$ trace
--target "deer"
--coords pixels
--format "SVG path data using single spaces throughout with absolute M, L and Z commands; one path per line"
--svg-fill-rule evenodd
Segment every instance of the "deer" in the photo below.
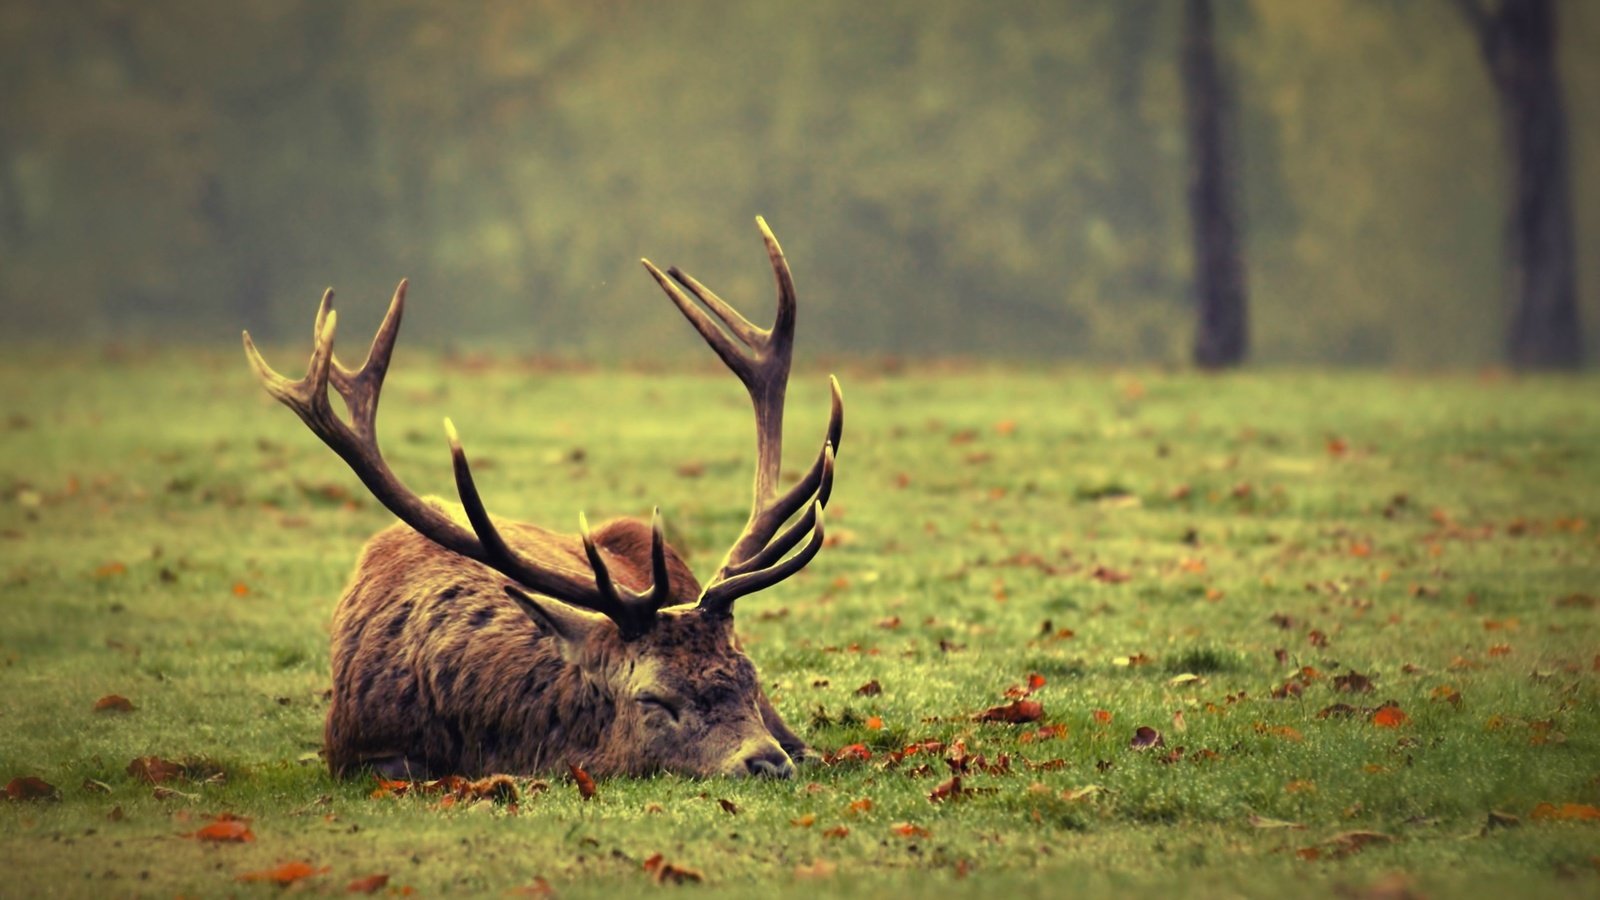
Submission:
M 368 540 L 334 612 L 331 630 L 332 694 L 323 737 L 327 765 L 335 778 L 370 772 L 386 778 L 547 774 L 578 765 L 595 777 L 671 772 L 694 777 L 793 777 L 797 764 L 816 757 L 775 710 L 733 626 L 734 601 L 778 584 L 808 565 L 825 543 L 824 519 L 843 427 L 843 402 L 838 380 L 830 375 L 831 406 L 822 449 L 795 483 L 781 488 L 782 425 L 796 321 L 796 287 L 783 251 L 763 218 L 756 218 L 778 288 L 773 327 L 762 329 L 676 266 L 664 272 L 643 258 L 646 271 L 749 393 L 757 429 L 754 495 L 750 518 L 704 586 L 666 540 L 659 506 L 649 522 L 621 517 L 592 529 L 580 511 L 576 536 L 488 514 L 453 422 L 444 422 L 459 504 L 415 494 L 394 475 L 380 452 L 375 424 L 379 398 L 402 320 L 408 283 L 401 280 L 361 366 L 348 369 L 333 354 L 337 316 L 330 287 L 317 308 L 308 373 L 294 382 L 269 367 L 246 330 L 243 341 L 248 362 L 269 394 L 288 407 L 351 468 L 372 496 L 400 520 Z M 343 399 L 348 420 L 333 411 L 329 388 Z

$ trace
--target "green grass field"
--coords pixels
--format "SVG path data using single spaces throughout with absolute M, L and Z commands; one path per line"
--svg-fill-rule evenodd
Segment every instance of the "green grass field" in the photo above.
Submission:
M 562 897 L 614 897 L 660 889 L 709 896 L 1405 895 L 1596 894 L 1599 882 L 1600 728 L 1600 381 L 1269 372 L 1224 376 L 970 367 L 840 368 L 848 414 L 826 551 L 801 576 L 738 603 L 741 632 L 782 713 L 822 751 L 863 743 L 872 758 L 806 768 L 793 783 L 605 779 L 587 802 L 565 775 L 525 790 L 515 814 L 488 802 L 443 807 L 436 796 L 372 798 L 374 781 L 334 782 L 316 758 L 326 704 L 329 615 L 364 539 L 390 521 L 337 459 L 252 381 L 241 355 L 54 356 L 16 351 L 0 368 L 0 780 L 37 776 L 59 796 L 0 803 L 0 896 L 269 895 L 279 888 L 237 878 L 296 860 L 312 867 L 295 889 L 341 894 L 353 879 L 386 873 L 385 893 L 502 895 L 546 882 Z M 753 441 L 746 397 L 727 373 L 578 371 L 402 352 L 381 416 L 388 458 L 418 492 L 451 492 L 442 416 L 457 422 L 492 510 L 553 526 L 662 509 L 673 541 L 705 576 L 744 521 Z M 824 372 L 796 373 L 788 410 L 790 469 L 814 453 L 827 408 Z M 1037 673 L 1043 720 L 1023 725 L 973 720 Z M 948 748 L 890 763 L 890 752 L 929 739 L 975 754 L 956 799 L 928 799 L 951 773 Z M 154 786 L 128 773 L 131 759 L 153 755 L 187 764 L 191 775 Z M 250 843 L 186 838 L 222 812 L 249 818 Z M 655 854 L 704 881 L 657 889 L 643 863 Z M 128 697 L 133 712 L 95 711 L 104 695 Z M 1141 725 L 1161 733 L 1160 747 L 1130 745 Z M 304 348 L 267 355 L 296 374 Z

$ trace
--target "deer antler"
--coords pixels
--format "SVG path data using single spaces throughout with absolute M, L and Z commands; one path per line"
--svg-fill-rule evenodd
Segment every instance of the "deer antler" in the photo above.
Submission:
M 407 282 L 402 279 L 361 367 L 352 371 L 334 359 L 333 344 L 338 317 L 332 306 L 333 290 L 326 290 L 319 307 L 313 331 L 314 347 L 305 377 L 291 382 L 267 365 L 247 332 L 242 336 L 246 355 L 267 392 L 294 411 L 317 436 L 342 457 L 369 490 L 391 512 L 427 538 L 452 551 L 490 566 L 533 592 L 602 613 L 615 622 L 626 641 L 648 632 L 658 611 L 671 596 L 659 510 L 654 517 L 652 532 L 653 585 L 639 593 L 614 583 L 580 513 L 584 545 L 593 576 L 575 572 L 549 560 L 535 560 L 509 547 L 484 508 L 453 424 L 445 420 L 459 494 L 473 531 L 466 530 L 436 507 L 419 498 L 392 473 L 378 448 L 375 421 L 380 394 L 402 318 Z M 343 398 L 351 417 L 348 424 L 333 411 L 328 394 L 329 385 Z
M 641 262 L 690 323 L 747 388 L 753 404 L 757 429 L 757 459 L 753 504 L 750 519 L 699 598 L 700 609 L 726 616 L 736 598 L 776 584 L 803 568 L 820 549 L 824 539 L 823 512 L 831 492 L 835 455 L 842 435 L 843 405 L 838 381 L 830 376 L 831 407 L 826 439 L 810 469 L 793 487 L 782 493 L 777 490 L 781 467 L 783 406 L 791 363 L 796 313 L 794 280 L 780 246 L 762 217 L 757 219 L 777 284 L 777 315 L 770 331 L 754 325 L 714 293 L 674 266 L 664 273 L 648 260 Z M 802 509 L 801 517 L 780 533 L 780 527 Z M 704 309 L 684 294 L 684 288 L 704 305 Z M 785 558 L 804 539 L 799 551 Z

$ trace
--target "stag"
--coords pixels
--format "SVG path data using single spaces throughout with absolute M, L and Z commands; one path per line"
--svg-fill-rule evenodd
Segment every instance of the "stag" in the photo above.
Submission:
M 757 219 L 777 285 L 777 314 L 771 330 L 759 328 L 685 272 L 642 264 L 695 329 L 747 388 L 756 415 L 757 455 L 753 507 L 745 527 L 704 587 L 665 539 L 658 508 L 650 523 L 623 517 L 591 530 L 581 512 L 577 536 L 492 516 L 486 511 L 455 428 L 444 420 L 460 504 L 420 497 L 400 483 L 379 452 L 375 423 L 379 397 L 403 313 L 407 283 L 401 281 L 362 366 L 348 369 L 333 357 L 337 316 L 327 290 L 316 315 L 308 374 L 294 382 L 271 370 L 245 332 L 245 352 L 261 383 L 349 465 L 370 492 L 401 521 L 369 539 L 334 614 L 331 649 L 333 692 L 324 735 L 328 765 L 337 777 L 371 769 L 390 777 L 496 773 L 537 774 L 580 764 L 596 775 L 670 771 L 693 775 L 790 777 L 810 750 L 776 713 L 734 631 L 733 604 L 738 598 L 775 585 L 802 569 L 820 550 L 844 415 L 838 382 L 830 377 L 831 409 L 825 440 L 810 468 L 787 490 L 780 487 L 783 406 L 791 363 L 796 311 L 794 283 L 782 250 L 764 221 Z M 347 406 L 348 422 L 332 411 L 330 386 Z

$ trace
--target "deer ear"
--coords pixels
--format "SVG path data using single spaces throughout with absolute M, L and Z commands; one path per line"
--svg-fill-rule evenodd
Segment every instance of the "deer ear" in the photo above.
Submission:
M 504 585 L 505 592 L 541 629 L 569 645 L 580 645 L 594 630 L 604 627 L 609 621 L 604 616 L 579 609 L 562 602 L 540 597 L 536 599 L 514 585 Z

